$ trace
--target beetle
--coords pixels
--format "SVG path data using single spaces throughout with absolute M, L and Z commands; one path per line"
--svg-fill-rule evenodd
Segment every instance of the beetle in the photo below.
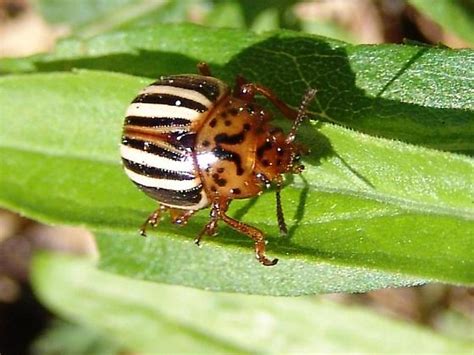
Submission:
M 164 211 L 168 210 L 173 223 L 184 226 L 196 211 L 210 207 L 210 219 L 194 241 L 198 246 L 203 235 L 216 235 L 217 223 L 221 220 L 234 229 L 252 238 L 255 243 L 255 254 L 258 261 L 265 266 L 275 265 L 279 259 L 268 259 L 265 254 L 265 239 L 262 231 L 226 215 L 230 202 L 235 199 L 245 199 L 259 195 L 273 184 L 276 188 L 276 211 L 279 228 L 282 235 L 287 234 L 280 194 L 285 173 L 299 174 L 304 168 L 299 157 L 307 151 L 303 146 L 294 142 L 297 130 L 306 115 L 309 104 L 317 91 L 310 88 L 306 93 L 298 110 L 292 109 L 267 88 L 258 84 L 248 82 L 241 76 L 237 76 L 233 91 L 222 81 L 212 76 L 207 63 L 199 63 L 198 74 L 164 76 L 141 91 L 127 109 L 122 138 L 121 155 L 124 169 L 129 178 L 146 194 L 159 202 L 159 208 L 152 213 L 140 228 L 140 234 L 145 237 L 147 226 L 157 226 Z M 286 135 L 282 129 L 271 125 L 272 114 L 254 101 L 257 94 L 266 98 L 287 118 L 293 121 L 291 130 Z

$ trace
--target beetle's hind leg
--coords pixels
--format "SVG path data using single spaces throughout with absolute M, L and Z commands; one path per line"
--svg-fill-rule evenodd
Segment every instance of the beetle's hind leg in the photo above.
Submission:
M 163 205 L 159 205 L 161 206 L 153 212 L 142 225 L 139 230 L 140 235 L 144 237 L 146 237 L 146 231 L 148 227 L 148 226 L 157 227 L 160 221 L 161 216 L 163 211 L 167 211 L 167 207 Z

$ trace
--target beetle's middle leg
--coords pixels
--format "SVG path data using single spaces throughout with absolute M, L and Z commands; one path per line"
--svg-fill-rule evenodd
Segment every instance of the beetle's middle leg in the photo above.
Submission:
M 172 223 L 182 226 L 186 225 L 189 219 L 195 214 L 196 210 L 185 210 L 174 208 L 170 208 L 169 210 Z

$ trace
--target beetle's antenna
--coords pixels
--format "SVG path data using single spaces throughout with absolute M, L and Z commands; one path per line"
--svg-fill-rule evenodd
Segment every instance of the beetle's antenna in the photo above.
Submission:
M 293 125 L 288 135 L 285 140 L 285 143 L 290 144 L 295 140 L 297 130 L 304 119 L 305 119 L 309 105 L 314 98 L 316 94 L 317 90 L 315 89 L 309 89 L 304 95 L 295 120 L 294 119 Z

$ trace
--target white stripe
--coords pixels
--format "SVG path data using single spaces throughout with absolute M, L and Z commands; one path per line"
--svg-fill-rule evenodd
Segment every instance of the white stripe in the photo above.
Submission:
M 206 97 L 197 91 L 170 86 L 162 85 L 151 85 L 143 90 L 140 94 L 167 94 L 176 96 L 195 101 L 209 108 L 212 106 L 212 102 Z
M 188 190 L 200 185 L 200 179 L 197 178 L 192 180 L 173 180 L 148 177 L 147 176 L 138 174 L 124 167 L 126 173 L 131 180 L 141 185 L 148 187 L 167 189 L 176 191 L 181 190 Z
M 135 149 L 125 145 L 121 145 L 121 156 L 125 159 L 129 160 L 136 163 L 145 165 L 151 167 L 173 170 L 173 171 L 194 173 L 195 169 L 193 160 L 191 155 L 186 155 L 184 160 L 178 161 L 173 160 L 150 153 L 145 152 L 141 150 Z
M 150 134 L 161 133 L 182 132 L 186 132 L 190 131 L 189 125 L 170 125 L 172 126 L 159 125 L 162 123 L 158 122 L 157 123 L 158 126 L 147 127 L 138 125 L 127 124 L 127 128 L 139 127 L 141 133 Z M 182 154 L 182 152 L 176 148 L 170 145 L 161 144 L 163 143 L 158 144 L 154 141 L 153 144 L 158 145 L 168 150 Z
M 162 104 L 142 103 L 133 103 L 127 108 L 126 116 L 151 117 L 172 117 L 188 119 L 192 121 L 197 119 L 201 117 L 201 113 L 191 109 L 184 107 L 178 106 L 174 106 Z
M 198 210 L 206 207 L 209 205 L 209 201 L 204 191 L 202 191 L 201 194 L 201 199 L 197 204 L 188 206 L 176 205 L 171 204 L 167 203 L 164 203 L 160 201 L 159 200 L 160 204 L 173 208 L 189 210 Z

